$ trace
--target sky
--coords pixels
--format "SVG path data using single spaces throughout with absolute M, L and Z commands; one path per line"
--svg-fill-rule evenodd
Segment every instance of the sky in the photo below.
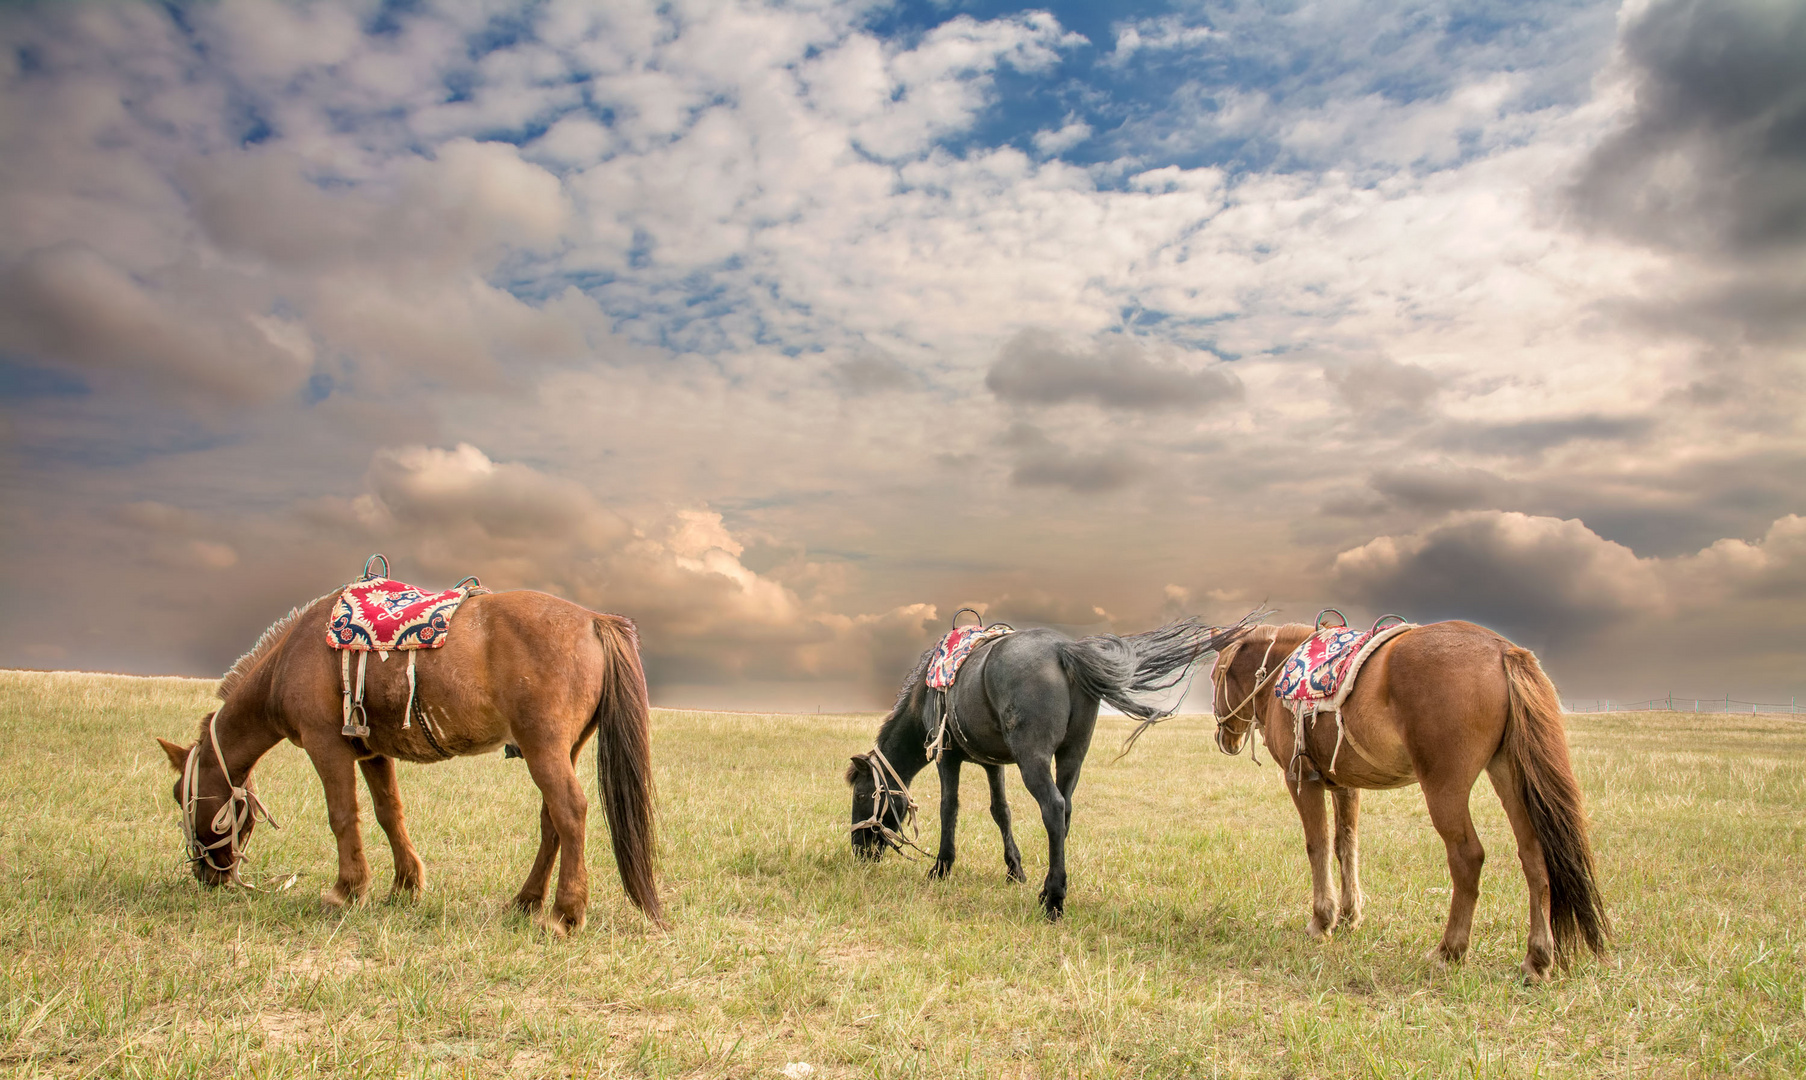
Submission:
M 1230 620 L 1263 603 L 1284 619 L 1469 618 L 1537 651 L 1566 698 L 1788 698 L 1806 689 L 1806 10 L 1798 0 L 1401 0 L 1079 3 L 557 0 L 10 4 L 0 8 L 0 666 L 216 676 L 287 610 L 345 584 L 380 550 L 401 579 L 440 589 L 471 573 L 495 588 L 539 588 L 638 622 L 656 705 L 807 710 L 881 706 L 961 605 L 1019 625 L 1129 634 L 1183 613 Z

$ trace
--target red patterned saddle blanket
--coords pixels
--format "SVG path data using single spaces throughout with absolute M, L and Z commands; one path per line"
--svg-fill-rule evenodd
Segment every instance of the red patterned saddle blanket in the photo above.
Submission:
M 1339 711 L 1365 659 L 1386 640 L 1416 626 L 1395 615 L 1387 615 L 1376 621 L 1370 629 L 1361 632 L 1349 627 L 1341 613 L 1333 609 L 1327 609 L 1318 616 L 1317 629 L 1286 659 L 1275 687 L 1275 695 L 1295 711 Z
M 339 650 L 387 652 L 438 648 L 444 646 L 452 618 L 464 600 L 473 593 L 487 592 L 475 577 L 466 578 L 450 590 L 431 593 L 387 577 L 388 567 L 385 557 L 376 554 L 367 561 L 363 577 L 345 588 L 336 602 L 326 634 L 331 647 Z M 381 562 L 380 574 L 374 567 Z
M 926 685 L 932 689 L 945 689 L 953 685 L 959 669 L 975 648 L 983 642 L 1014 632 L 1008 624 L 996 623 L 988 626 L 980 625 L 953 628 L 938 644 L 930 660 L 926 676 Z

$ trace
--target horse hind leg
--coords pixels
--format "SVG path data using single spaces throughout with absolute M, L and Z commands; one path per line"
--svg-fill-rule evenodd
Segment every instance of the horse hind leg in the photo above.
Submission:
M 1067 888 L 1067 876 L 1064 853 L 1068 815 L 1065 801 L 1055 782 L 1049 760 L 1045 756 L 1021 759 L 1018 766 L 1024 783 L 1039 805 L 1049 844 L 1049 869 L 1039 897 L 1047 918 L 1054 922 L 1062 917 Z
M 1331 888 L 1329 871 L 1330 841 L 1325 802 L 1325 787 L 1319 780 L 1288 782 L 1295 806 L 1300 816 L 1312 878 L 1312 916 L 1305 929 L 1311 937 L 1323 941 L 1331 939 L 1338 916 L 1336 898 Z
M 1005 788 L 1003 767 L 986 765 L 985 769 L 990 792 L 990 806 L 991 814 L 1002 835 L 1007 881 L 1022 882 L 1026 880 L 1019 848 L 1013 834 L 1012 817 Z
M 1554 943 L 1550 920 L 1551 902 L 1550 879 L 1542 846 L 1536 835 L 1523 794 L 1522 777 L 1515 765 L 1505 754 L 1493 758 L 1487 769 L 1489 778 L 1505 810 L 1515 837 L 1520 863 L 1526 879 L 1529 905 L 1529 931 L 1527 953 L 1521 969 L 1526 982 L 1541 982 L 1548 978 L 1553 965 Z
M 399 795 L 394 759 L 387 757 L 374 757 L 358 762 L 371 795 L 376 819 L 390 841 L 394 864 L 394 880 L 390 896 L 394 898 L 418 896 L 423 886 L 424 867 L 407 831 L 402 805 Z
M 1468 802 L 1472 779 L 1465 786 L 1424 783 L 1424 792 L 1432 822 L 1445 843 L 1452 887 L 1450 910 L 1442 941 L 1430 953 L 1430 960 L 1439 965 L 1455 964 L 1462 960 L 1470 942 L 1472 918 L 1477 899 L 1485 852 L 1472 823 Z
M 556 834 L 559 874 L 553 909 L 545 923 L 558 936 L 582 928 L 586 923 L 589 886 L 585 855 L 587 801 L 572 762 L 573 752 L 536 745 L 523 745 L 522 750 L 529 770 L 543 797 L 542 825 L 548 816 Z M 542 834 L 542 854 L 547 846 Z
M 515 908 L 528 915 L 539 912 L 543 906 L 552 868 L 560 848 L 558 832 L 553 820 L 549 803 L 542 797 L 540 820 L 541 842 L 528 876 L 513 901 Z M 570 754 L 573 772 L 582 750 L 595 728 L 592 724 L 584 732 Z M 517 745 L 509 744 L 513 757 L 521 758 L 525 756 Z
M 1358 832 L 1360 789 L 1338 786 L 1332 794 L 1335 810 L 1335 853 L 1340 873 L 1339 924 L 1351 930 L 1362 923 L 1364 899 L 1359 880 L 1359 855 Z
M 540 821 L 541 837 L 538 852 L 526 879 L 513 901 L 514 906 L 523 913 L 534 914 L 542 908 L 549 883 L 551 871 L 559 850 L 559 836 L 553 820 L 549 804 L 542 798 Z

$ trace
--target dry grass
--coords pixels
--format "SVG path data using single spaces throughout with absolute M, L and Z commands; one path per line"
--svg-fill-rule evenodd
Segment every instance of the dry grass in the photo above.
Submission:
M 212 688 L 198 681 L 0 672 L 0 1069 L 21 1076 L 779 1076 L 787 1062 L 810 1062 L 816 1077 L 1282 1076 L 1796 1076 L 1805 1073 L 1806 726 L 1778 719 L 1650 714 L 1577 717 L 1572 734 L 1619 941 L 1609 963 L 1586 961 L 1546 988 L 1518 986 L 1526 901 L 1508 829 L 1484 782 L 1473 802 L 1491 857 L 1467 965 L 1438 974 L 1419 959 L 1437 938 L 1449 894 L 1444 858 L 1415 789 L 1367 795 L 1364 819 L 1368 923 L 1325 947 L 1304 938 L 1308 882 L 1295 816 L 1273 770 L 1218 756 L 1202 720 L 1167 723 L 1119 765 L 1106 762 L 1126 723 L 1109 720 L 1077 798 L 1067 921 L 1043 924 L 1030 886 L 1006 885 L 980 773 L 968 771 L 962 857 L 949 882 L 926 884 L 923 863 L 854 864 L 846 842 L 845 756 L 868 747 L 875 717 L 656 713 L 664 877 L 674 930 L 650 932 L 601 863 L 587 932 L 561 942 L 503 910 L 534 852 L 537 797 L 521 765 L 496 756 L 402 770 L 403 793 L 429 878 L 422 901 L 326 913 L 314 897 L 334 868 L 318 783 L 299 750 L 279 746 L 257 774 L 265 800 L 288 827 L 256 835 L 250 878 L 289 890 L 206 892 L 180 867 L 171 774 L 151 735 L 188 738 Z M 1030 800 L 1011 782 L 1029 875 L 1038 881 L 1045 846 Z M 377 873 L 387 875 L 387 845 L 366 825 Z M 917 795 L 933 818 L 935 779 L 924 773 Z

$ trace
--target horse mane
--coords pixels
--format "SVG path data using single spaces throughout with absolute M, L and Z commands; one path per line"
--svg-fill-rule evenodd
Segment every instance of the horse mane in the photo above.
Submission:
M 937 646 L 932 646 L 923 652 L 911 673 L 903 682 L 891 711 L 889 715 L 881 726 L 879 733 L 880 738 L 902 721 L 912 694 L 917 685 L 924 680 L 929 665 Z
M 308 603 L 296 607 L 268 627 L 257 640 L 254 645 L 235 662 L 220 679 L 216 694 L 221 701 L 226 701 L 245 681 L 256 667 L 285 635 L 300 615 L 322 601 L 337 595 L 340 590 L 336 589 Z

